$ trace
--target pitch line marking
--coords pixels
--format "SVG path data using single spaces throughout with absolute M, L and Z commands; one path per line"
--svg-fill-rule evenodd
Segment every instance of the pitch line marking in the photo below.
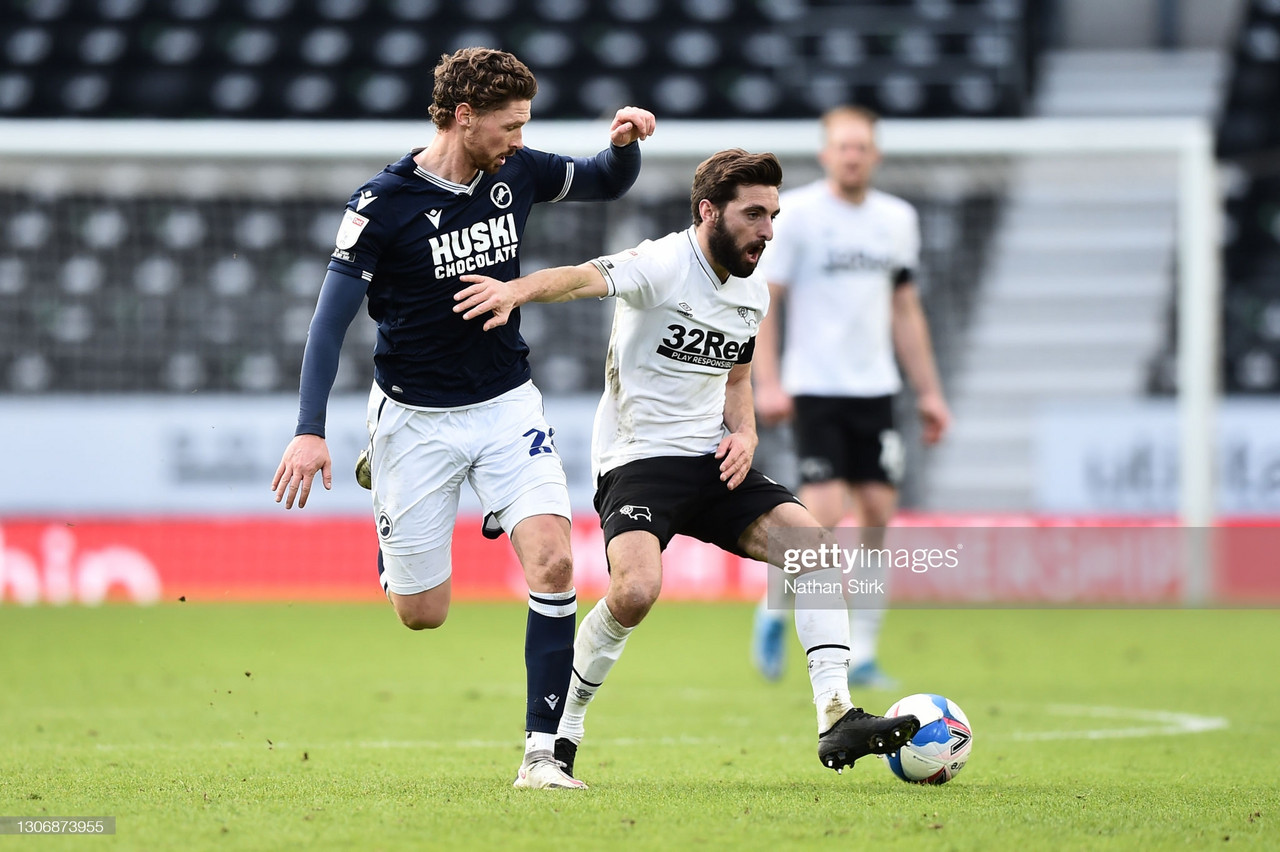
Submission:
M 991 738 L 1030 742 L 1068 740 L 1096 740 L 1186 735 L 1226 729 L 1230 723 L 1225 717 L 1167 711 L 1092 705 L 1052 704 L 1048 705 L 1017 705 L 1025 707 L 1042 707 L 1047 715 L 1133 721 L 1144 723 L 1125 727 L 1066 730 L 998 732 Z M 276 740 L 274 748 L 311 747 L 374 749 L 497 749 L 514 748 L 512 740 L 465 739 L 448 741 L 434 740 L 383 740 L 310 741 L 300 744 Z M 619 747 L 690 746 L 714 746 L 739 741 L 733 738 L 683 735 L 659 737 L 617 737 L 593 739 L 592 744 Z M 97 750 L 216 748 L 220 749 L 259 748 L 261 743 L 249 741 L 204 743 L 97 743 Z M 770 740 L 782 744 L 809 742 L 809 738 L 792 735 L 780 735 Z
M 1019 741 L 1094 740 L 1186 735 L 1225 729 L 1230 726 L 1227 718 L 1165 711 L 1090 705 L 1051 704 L 1044 707 L 1048 715 L 1137 721 L 1145 724 L 1122 727 L 1079 730 L 1029 731 L 998 734 L 993 738 Z M 273 745 L 278 749 L 303 747 L 316 748 L 397 749 L 510 749 L 515 747 L 511 740 L 464 739 L 452 741 L 428 740 L 388 740 L 314 741 L 298 744 L 276 740 Z M 594 739 L 592 744 L 616 747 L 690 746 L 716 746 L 738 741 L 727 737 L 669 736 L 665 737 L 618 737 Z M 261 748 L 261 742 L 241 741 L 206 743 L 173 743 L 97 744 L 98 750 L 222 748 Z M 782 744 L 809 742 L 809 738 L 790 735 L 782 735 L 771 739 Z
M 1043 741 L 1077 739 L 1091 740 L 1184 735 L 1224 729 L 1230 725 L 1226 718 L 1165 711 L 1083 705 L 1052 704 L 1045 709 L 1051 715 L 1105 719 L 1119 719 L 1142 722 L 1148 724 L 1116 728 L 1107 728 L 1067 731 L 1013 732 L 1012 738 L 1019 741 Z

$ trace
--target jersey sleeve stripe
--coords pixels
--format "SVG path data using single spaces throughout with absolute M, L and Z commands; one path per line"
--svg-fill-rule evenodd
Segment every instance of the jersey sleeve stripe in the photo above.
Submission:
M 609 266 L 598 258 L 589 261 L 602 275 L 606 282 L 607 288 L 607 292 L 604 298 L 616 296 L 616 285 L 611 275 Z
M 551 203 L 555 203 L 564 199 L 569 191 L 573 181 L 575 166 L 574 160 L 566 160 L 566 169 L 565 180 L 561 192 L 555 198 L 551 199 Z

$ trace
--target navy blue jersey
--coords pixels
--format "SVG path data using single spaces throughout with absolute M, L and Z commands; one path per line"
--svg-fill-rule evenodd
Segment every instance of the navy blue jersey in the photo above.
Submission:
M 417 150 L 386 168 L 351 196 L 328 268 L 367 281 L 368 312 L 378 325 L 374 377 L 387 396 L 412 406 L 455 407 L 489 400 L 529 380 L 528 347 L 519 333 L 519 311 L 513 311 L 507 325 L 485 332 L 481 321 L 467 321 L 453 311 L 455 293 L 465 286 L 458 277 L 473 272 L 506 281 L 520 276 L 519 245 L 533 203 L 618 197 L 630 185 L 639 169 L 638 156 L 616 156 L 625 149 L 612 149 L 591 160 L 522 149 L 508 158 L 496 174 L 479 173 L 468 185 L 456 184 L 425 171 L 412 160 Z

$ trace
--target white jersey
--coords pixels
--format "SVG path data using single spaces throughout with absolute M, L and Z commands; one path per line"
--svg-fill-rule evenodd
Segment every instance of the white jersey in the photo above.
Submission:
M 723 420 L 728 372 L 737 364 L 749 362 L 759 324 L 769 306 L 768 283 L 758 271 L 747 278 L 730 277 L 722 283 L 699 248 L 693 228 L 655 240 L 647 240 L 635 248 L 591 261 L 604 275 L 611 295 L 617 299 L 606 363 L 606 388 L 598 407 L 593 431 L 592 478 L 641 457 L 696 456 L 713 453 L 727 432 Z
M 895 361 L 891 331 L 892 293 L 897 281 L 911 278 L 918 265 L 920 241 L 917 212 L 907 201 L 871 188 L 860 205 L 838 198 L 823 180 L 781 194 L 774 239 L 762 257 L 760 268 L 770 284 L 786 287 L 785 343 L 782 361 L 782 385 L 792 395 L 873 397 L 896 394 L 903 386 Z

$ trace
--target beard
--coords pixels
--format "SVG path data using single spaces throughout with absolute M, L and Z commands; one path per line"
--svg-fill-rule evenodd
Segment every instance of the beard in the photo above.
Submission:
M 489 175 L 494 175 L 498 173 L 504 164 L 504 158 L 509 157 L 509 152 L 505 152 L 493 156 L 478 165 L 480 170 Z
M 477 136 L 471 127 L 464 127 L 462 137 L 464 149 L 470 157 L 477 169 L 488 175 L 494 175 L 498 173 L 504 164 L 501 160 L 510 156 L 512 152 L 507 150 L 491 154 L 485 152 L 476 142 Z
M 758 262 L 750 260 L 746 255 L 748 251 L 764 252 L 764 241 L 742 245 L 737 244 L 725 226 L 723 217 L 717 219 L 708 236 L 708 243 L 712 261 L 726 269 L 731 276 L 742 278 L 750 276 L 756 269 Z

